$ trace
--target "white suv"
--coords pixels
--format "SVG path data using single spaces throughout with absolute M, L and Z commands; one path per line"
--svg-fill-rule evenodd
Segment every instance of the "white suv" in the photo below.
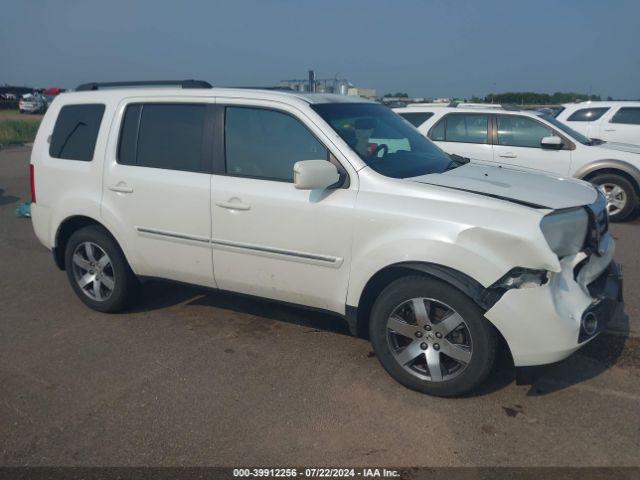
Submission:
M 572 129 L 552 116 L 540 112 L 487 106 L 412 106 L 394 110 L 448 153 L 467 157 L 475 161 L 501 165 L 531 171 L 540 171 L 563 177 L 573 177 L 586 180 L 600 187 L 607 199 L 609 213 L 612 221 L 622 221 L 628 218 L 637 206 L 640 192 L 640 146 L 616 144 L 590 139 Z
M 589 101 L 580 103 L 564 104 L 562 109 L 556 116 L 556 118 L 587 137 L 612 142 L 640 145 L 640 101 Z
M 48 249 L 81 300 L 91 308 L 108 313 L 124 309 L 134 297 L 142 277 L 157 277 L 313 307 L 344 316 L 354 334 L 369 334 L 379 361 L 396 380 L 413 389 L 441 396 L 458 395 L 475 387 L 489 375 L 500 338 L 508 345 L 516 367 L 548 364 L 566 357 L 600 332 L 620 302 L 620 278 L 608 225 L 604 197 L 588 183 L 471 164 L 450 158 L 389 109 L 377 103 L 341 96 L 238 89 L 215 89 L 203 82 L 188 81 L 177 88 L 158 86 L 130 88 L 120 84 L 90 84 L 56 98 L 43 119 L 33 149 L 31 162 L 33 230 Z

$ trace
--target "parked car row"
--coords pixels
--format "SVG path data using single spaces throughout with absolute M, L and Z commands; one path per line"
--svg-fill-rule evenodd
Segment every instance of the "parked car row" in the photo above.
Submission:
M 640 146 L 607 142 L 590 138 L 574 130 L 551 115 L 534 111 L 503 108 L 499 106 L 467 105 L 453 106 L 429 105 L 417 105 L 394 110 L 446 152 L 488 164 L 495 164 L 528 171 L 539 171 L 563 177 L 572 177 L 588 181 L 598 186 L 606 196 L 610 218 L 614 221 L 622 221 L 629 217 L 638 205 L 640 186 Z M 405 148 L 396 142 L 388 147 L 397 150 Z M 612 116 L 621 115 L 619 107 Z
M 440 109 L 401 111 L 420 131 L 383 105 L 354 97 L 262 90 L 213 88 L 204 81 L 186 81 L 175 85 L 89 84 L 56 98 L 42 120 L 31 156 L 32 223 L 37 237 L 52 253 L 80 300 L 97 311 L 118 312 L 135 301 L 142 277 L 162 278 L 322 309 L 344 317 L 353 333 L 369 337 L 381 365 L 398 382 L 417 391 L 444 396 L 461 395 L 482 383 L 491 372 L 499 345 L 506 344 L 517 369 L 560 361 L 601 333 L 621 301 L 621 274 L 614 260 L 605 195 L 587 182 L 537 173 L 523 161 L 546 165 L 540 170 L 578 174 L 572 160 L 590 169 L 602 148 L 551 118 L 504 110 Z M 449 156 L 428 138 L 456 154 Z M 479 158 L 485 162 L 470 162 L 463 157 Z

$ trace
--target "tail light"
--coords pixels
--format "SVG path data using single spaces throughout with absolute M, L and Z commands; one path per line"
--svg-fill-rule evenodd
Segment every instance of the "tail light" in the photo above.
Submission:
M 31 199 L 32 203 L 36 203 L 35 181 L 34 172 L 34 165 L 30 163 L 30 185 Z

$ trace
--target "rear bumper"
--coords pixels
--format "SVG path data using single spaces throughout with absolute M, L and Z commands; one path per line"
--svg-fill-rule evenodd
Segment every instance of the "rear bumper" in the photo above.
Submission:
M 523 367 L 549 364 L 562 360 L 594 338 L 604 329 L 616 312 L 622 300 L 622 276 L 619 266 L 613 261 L 614 245 L 611 239 L 608 250 L 599 256 L 593 255 L 588 258 L 583 253 L 561 260 L 561 272 L 551 274 L 548 282 L 540 287 L 509 290 L 485 315 L 496 327 L 507 341 L 516 367 Z
M 51 219 L 51 210 L 37 203 L 32 203 L 30 207 L 32 225 L 36 236 L 38 239 L 46 248 L 51 249 L 53 246 L 50 239 L 51 237 L 50 233 Z

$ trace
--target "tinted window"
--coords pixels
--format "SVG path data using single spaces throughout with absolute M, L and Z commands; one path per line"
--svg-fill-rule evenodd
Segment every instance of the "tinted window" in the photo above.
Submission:
M 433 140 L 440 141 L 472 143 L 488 143 L 488 115 L 478 114 L 450 114 L 443 118 L 430 132 L 430 136 Z
M 206 104 L 135 104 L 128 107 L 125 113 L 120 139 L 118 163 L 148 167 L 189 171 L 204 171 L 202 156 Z
M 576 111 L 567 118 L 567 121 L 588 122 L 594 121 L 602 117 L 606 111 L 610 109 L 607 107 L 603 107 L 601 108 L 589 108 L 581 109 Z
M 452 165 L 451 158 L 394 112 L 382 105 L 374 103 L 324 103 L 311 106 L 336 132 L 368 166 L 380 174 L 395 178 L 404 178 L 443 172 Z
M 62 107 L 56 121 L 50 145 L 49 152 L 51 157 L 75 160 L 88 161 L 92 160 L 99 129 L 105 108 L 105 105 L 88 104 L 86 105 L 71 105 Z
M 118 162 L 122 164 L 132 165 L 136 165 L 136 151 L 139 125 L 140 123 L 140 114 L 142 110 L 142 105 L 129 105 L 126 110 L 123 121 L 119 143 L 118 158 Z
M 440 120 L 430 131 L 429 136 L 432 140 L 437 141 L 445 141 L 445 133 L 446 117 Z
M 293 167 L 296 162 L 306 160 L 328 159 L 328 151 L 309 131 L 302 123 L 290 115 L 272 110 L 240 107 L 227 107 L 225 117 L 225 136 L 226 172 L 233 175 L 285 181 L 293 181 Z
M 434 115 L 430 112 L 403 112 L 398 114 L 416 127 L 418 127 L 431 117 Z
M 539 122 L 530 118 L 513 115 L 497 115 L 498 139 L 498 144 L 507 146 L 530 147 L 541 148 L 541 141 L 543 137 L 549 136 L 553 135 L 553 131 Z
M 624 107 L 619 109 L 617 113 L 612 117 L 611 123 L 631 124 L 638 125 L 640 124 L 640 107 Z

